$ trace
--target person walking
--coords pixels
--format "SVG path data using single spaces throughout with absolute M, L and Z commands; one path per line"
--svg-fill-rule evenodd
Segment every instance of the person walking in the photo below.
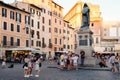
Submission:
M 25 62 L 23 66 L 24 70 L 24 77 L 29 77 L 29 72 L 28 65 L 29 59 L 29 55 L 25 55 L 25 57 L 24 62 Z
M 32 60 L 32 56 L 29 56 L 28 68 L 29 76 L 33 76 L 32 73 L 33 64 Z
M 119 69 L 119 62 L 120 60 L 118 56 L 115 56 L 114 62 L 115 64 L 115 72 L 120 72 Z
M 115 58 L 115 54 L 112 54 L 110 58 L 109 59 L 109 64 L 111 64 L 112 73 L 113 72 L 115 72 L 115 67 L 114 62 Z
M 35 77 L 39 77 L 40 68 L 39 63 L 40 65 L 39 59 L 40 58 L 36 59 L 35 66 Z
M 2 66 L 3 69 L 6 68 L 6 57 L 3 57 Z

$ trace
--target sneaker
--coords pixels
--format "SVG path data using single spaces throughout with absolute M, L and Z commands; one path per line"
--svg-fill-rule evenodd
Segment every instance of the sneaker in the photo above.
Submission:
M 28 77 L 31 75 L 26 75 Z
M 39 77 L 39 75 L 35 75 L 35 77 Z
M 33 76 L 33 74 L 30 74 L 30 76 Z
M 24 77 L 27 77 L 27 75 L 24 75 Z

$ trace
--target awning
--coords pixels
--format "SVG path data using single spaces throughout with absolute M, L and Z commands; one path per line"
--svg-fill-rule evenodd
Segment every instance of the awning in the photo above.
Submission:
M 29 51 L 27 50 L 31 51 L 36 49 L 32 48 L 4 48 L 1 50 L 16 50 L 14 51 L 24 50 Z
M 2 48 L 2 50 L 6 50 L 19 51 L 31 51 L 33 53 L 37 53 L 41 54 L 41 51 L 33 48 L 28 48 L 30 47 L 26 48 Z

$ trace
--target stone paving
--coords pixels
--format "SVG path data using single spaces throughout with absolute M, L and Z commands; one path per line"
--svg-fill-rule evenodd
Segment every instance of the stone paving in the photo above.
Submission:
M 67 70 L 62 71 L 57 68 L 48 68 L 48 66 L 52 66 L 56 64 L 50 64 L 46 62 L 45 61 L 42 65 L 39 78 L 37 78 L 34 76 L 27 78 L 24 78 L 23 75 L 23 70 L 22 65 L 24 64 L 15 64 L 15 66 L 16 67 L 12 68 L 1 69 L 1 65 L 0 68 L 0 80 L 120 80 L 120 74 L 118 73 L 112 73 L 111 71 L 97 70 L 91 70 L 93 69 L 86 70 L 82 69 L 76 70 L 67 71 Z M 33 74 L 34 75 L 34 71 Z

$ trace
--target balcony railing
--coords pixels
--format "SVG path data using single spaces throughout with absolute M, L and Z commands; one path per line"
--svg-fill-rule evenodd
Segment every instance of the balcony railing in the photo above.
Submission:
M 17 47 L 17 42 L 13 42 L 7 41 L 8 42 L 2 41 L 2 47 Z

